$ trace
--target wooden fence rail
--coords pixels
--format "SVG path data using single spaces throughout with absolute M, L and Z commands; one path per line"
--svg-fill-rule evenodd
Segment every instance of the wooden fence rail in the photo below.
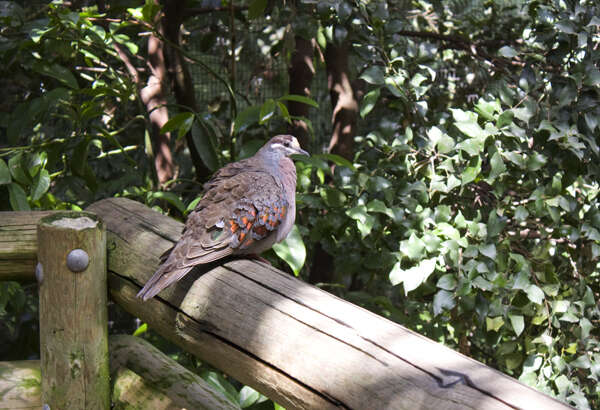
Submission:
M 210 410 L 234 410 L 239 408 L 214 389 L 199 376 L 186 369 L 141 338 L 127 335 L 111 335 L 109 339 L 110 374 L 112 389 L 111 401 L 115 409 L 150 409 L 173 410 L 179 409 Z M 43 404 L 41 389 L 42 380 L 40 359 L 8 362 L 0 362 L 0 410 L 40 410 Z M 70 403 L 68 409 L 101 409 L 98 405 L 83 407 Z
M 107 230 L 108 284 L 111 297 L 124 308 L 147 323 L 161 335 L 288 408 L 405 409 L 460 409 L 467 408 L 490 409 L 530 408 L 559 409 L 568 406 L 499 372 L 383 318 L 296 279 L 265 264 L 246 260 L 235 260 L 190 274 L 188 278 L 162 292 L 154 299 L 143 303 L 135 294 L 156 269 L 159 255 L 179 238 L 183 225 L 136 202 L 121 198 L 98 201 L 87 209 L 103 219 Z M 0 220 L 0 243 L 3 228 Z

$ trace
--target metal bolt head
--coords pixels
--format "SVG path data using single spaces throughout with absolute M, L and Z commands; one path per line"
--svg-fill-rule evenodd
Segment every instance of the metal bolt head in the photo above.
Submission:
M 43 280 L 43 267 L 41 263 L 39 261 L 36 266 L 35 272 L 35 276 L 38 283 L 40 286 Z
M 70 251 L 67 257 L 66 262 L 67 266 L 71 271 L 76 273 L 81 272 L 85 270 L 89 264 L 89 258 L 88 253 L 81 249 L 75 249 Z

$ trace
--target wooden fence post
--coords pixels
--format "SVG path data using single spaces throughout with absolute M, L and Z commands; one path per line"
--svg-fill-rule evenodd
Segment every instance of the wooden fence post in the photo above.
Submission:
M 94 214 L 82 212 L 60 212 L 41 219 L 38 225 L 38 264 L 36 268 L 36 276 L 39 282 L 40 338 L 41 371 L 42 379 L 42 403 L 53 409 L 109 409 L 110 403 L 107 323 L 107 308 L 106 235 L 105 226 Z

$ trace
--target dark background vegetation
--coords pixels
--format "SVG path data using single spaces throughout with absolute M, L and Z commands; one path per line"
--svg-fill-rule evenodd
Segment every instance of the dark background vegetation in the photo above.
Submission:
M 0 1 L 0 210 L 82 209 L 102 197 L 126 196 L 183 220 L 211 172 L 226 163 L 252 154 L 269 136 L 283 132 L 296 134 L 313 157 L 298 163 L 298 218 L 292 238 L 266 255 L 279 267 L 348 300 L 402 324 L 582 409 L 600 407 L 600 270 L 599 153 L 600 83 L 600 8 L 595 1 L 544 0 L 298 1 L 96 1 Z M 36 284 L 0 283 L 0 360 L 38 358 Z M 230 399 L 250 408 L 278 408 L 276 404 L 163 341 L 143 324 L 111 305 L 111 332 L 133 332 L 147 338 L 224 391 Z

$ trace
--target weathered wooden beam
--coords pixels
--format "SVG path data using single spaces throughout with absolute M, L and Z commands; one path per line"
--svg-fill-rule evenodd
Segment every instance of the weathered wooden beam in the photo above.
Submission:
M 107 315 L 107 298 L 106 233 L 103 223 L 94 214 L 78 212 L 59 212 L 39 220 L 37 232 L 38 254 L 37 277 L 39 281 L 40 353 L 42 377 L 42 402 L 52 409 L 110 409 Z
M 115 386 L 113 390 L 113 404 L 118 408 L 169 409 L 192 409 L 205 410 L 221 409 L 226 410 L 239 408 L 214 389 L 199 376 L 188 370 L 161 352 L 155 347 L 142 338 L 126 335 L 113 335 L 109 339 L 111 378 Z
M 182 225 L 138 203 L 122 198 L 101 200 L 88 208 L 104 219 L 108 232 L 109 287 L 112 298 L 127 310 L 145 321 L 163 336 L 243 382 L 252 386 L 288 408 L 330 408 L 461 409 L 465 408 L 494 409 L 525 408 L 564 409 L 568 406 L 476 361 L 462 355 L 394 323 L 302 282 L 267 265 L 252 261 L 236 260 L 217 266 L 198 277 L 198 273 L 167 289 L 148 302 L 142 302 L 134 296 L 158 265 L 158 256 L 178 239 Z
M 21 281 L 32 281 L 36 279 L 33 274 L 37 261 L 37 224 L 39 219 L 54 212 L 52 211 L 36 211 L 34 212 L 0 212 L 0 281 L 14 280 Z
M 200 377 L 185 368 L 141 338 L 127 335 L 111 335 L 109 341 L 112 405 L 119 409 L 128 408 L 172 410 L 189 409 L 208 410 L 219 409 L 226 410 L 239 408 L 214 389 Z M 29 360 L 27 361 L 0 362 L 0 410 L 20 410 L 31 409 L 39 410 L 42 406 L 40 360 Z
M 29 409 L 34 410 L 39 410 L 42 404 L 41 395 L 41 381 L 40 364 L 39 360 L 22 360 L 24 361 L 0 362 L 0 410 L 22 410 Z

